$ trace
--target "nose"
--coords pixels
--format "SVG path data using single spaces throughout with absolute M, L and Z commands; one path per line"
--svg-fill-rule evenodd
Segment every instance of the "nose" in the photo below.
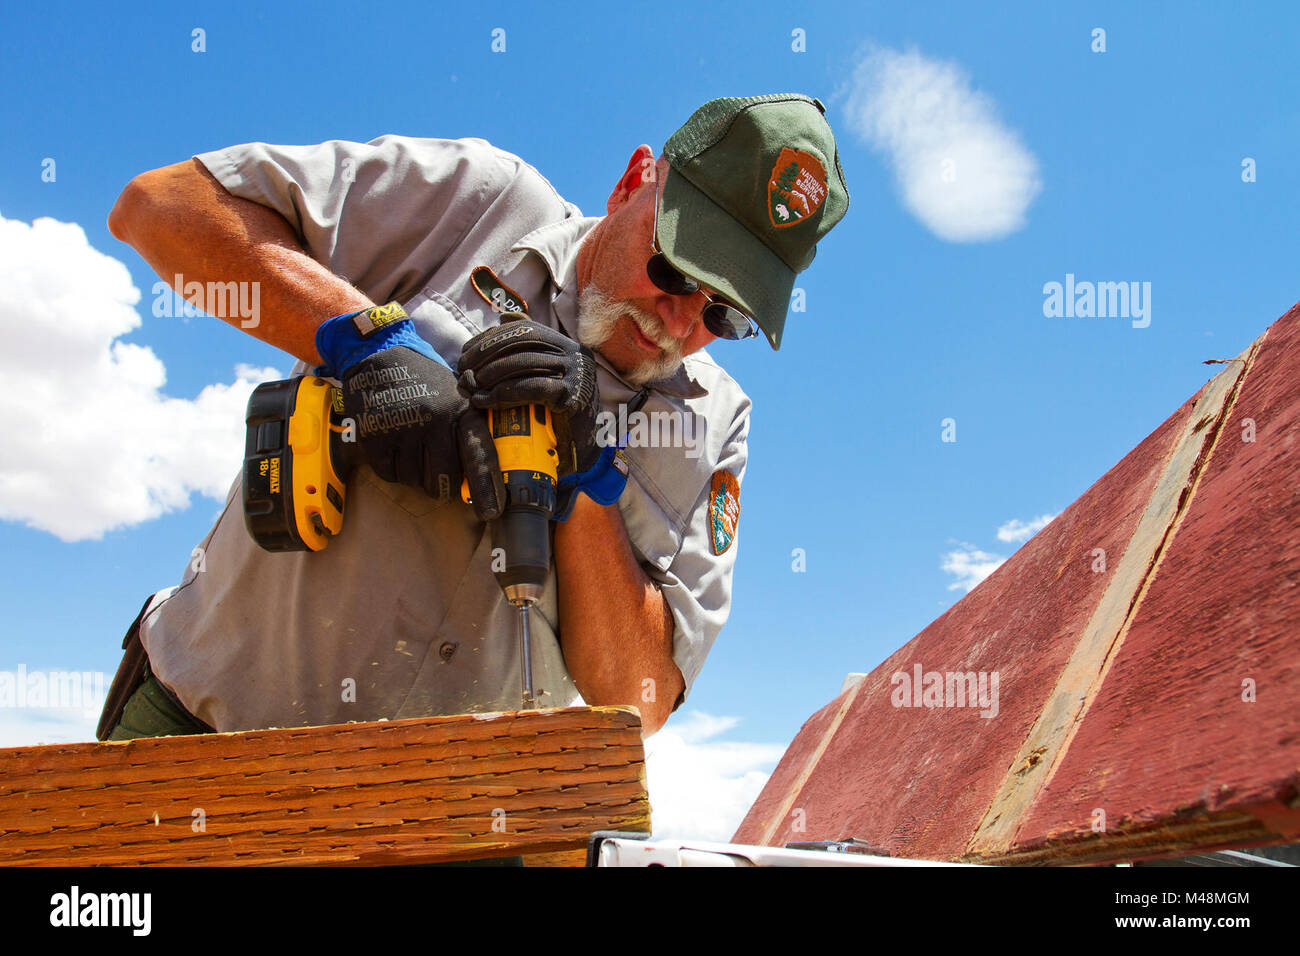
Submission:
M 656 310 L 666 333 L 682 342 L 691 335 L 702 320 L 702 308 L 707 301 L 701 293 L 681 296 L 660 295 L 656 303 Z

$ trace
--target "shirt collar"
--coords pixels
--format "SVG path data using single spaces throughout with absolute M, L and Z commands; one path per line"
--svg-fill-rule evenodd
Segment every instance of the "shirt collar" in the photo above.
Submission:
M 598 217 L 572 217 L 561 221 L 545 225 L 527 234 L 516 242 L 511 251 L 530 251 L 537 255 L 545 265 L 556 288 L 551 309 L 561 330 L 576 342 L 578 325 L 577 278 L 578 250 L 593 228 L 602 220 Z M 671 377 L 648 384 L 651 389 L 678 398 L 697 398 L 708 394 L 707 389 L 690 375 L 684 362 Z M 597 352 L 596 361 L 621 380 L 621 375 Z

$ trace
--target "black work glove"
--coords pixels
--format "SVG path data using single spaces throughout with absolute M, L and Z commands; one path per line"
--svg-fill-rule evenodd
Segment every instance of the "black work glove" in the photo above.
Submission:
M 555 411 L 559 478 L 593 468 L 603 451 L 596 438 L 596 418 L 600 409 L 595 362 L 590 350 L 559 332 L 530 320 L 521 313 L 505 313 L 501 324 L 472 337 L 465 345 L 458 363 L 460 391 L 477 410 L 526 404 L 541 404 Z
M 467 479 L 475 511 L 483 521 L 498 517 L 505 502 L 504 485 L 485 414 L 472 406 L 457 392 L 455 375 L 416 333 L 400 305 L 394 304 L 332 318 L 319 328 L 315 343 L 326 363 L 321 373 L 335 375 L 341 380 L 344 415 L 355 423 L 358 457 L 386 481 L 420 487 L 433 498 L 442 501 L 460 500 L 462 479 Z

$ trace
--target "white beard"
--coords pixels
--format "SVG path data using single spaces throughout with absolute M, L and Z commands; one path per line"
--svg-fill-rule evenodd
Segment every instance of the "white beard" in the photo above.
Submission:
M 628 384 L 638 388 L 646 383 L 669 378 L 680 367 L 682 360 L 679 342 L 667 335 L 657 317 L 628 303 L 610 298 L 594 285 L 590 285 L 579 294 L 578 309 L 578 336 L 580 343 L 598 352 L 612 335 L 619 320 L 626 315 L 631 316 L 643 334 L 662 350 L 661 356 L 647 359 L 621 374 Z

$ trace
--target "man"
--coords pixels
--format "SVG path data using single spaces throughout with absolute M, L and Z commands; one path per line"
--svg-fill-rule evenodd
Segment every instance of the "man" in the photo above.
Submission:
M 243 526 L 238 483 L 179 587 L 152 597 L 141 612 L 100 730 L 115 737 L 233 730 L 518 708 L 521 664 L 513 612 L 492 575 L 492 540 L 484 522 L 501 504 L 494 454 L 483 432 L 482 409 L 524 401 L 549 404 L 568 427 L 560 456 L 567 519 L 555 523 L 552 579 L 534 612 L 533 671 L 542 706 L 565 706 L 580 694 L 588 704 L 635 704 L 648 736 L 682 703 L 728 613 L 749 414 L 749 398 L 701 349 L 717 337 L 744 338 L 760 330 L 778 348 L 795 274 L 811 264 L 817 242 L 843 215 L 849 202 L 833 137 L 819 102 L 796 94 L 711 100 L 669 139 L 657 163 L 648 145 L 635 150 L 600 219 L 585 219 L 530 166 L 480 140 L 419 140 L 387 135 L 368 144 L 330 142 L 311 147 L 237 146 L 139 176 L 126 188 L 110 216 L 109 227 L 168 279 L 260 282 L 261 316 L 250 333 L 336 378 L 358 413 L 382 400 L 373 389 L 399 378 L 425 397 L 361 435 L 365 463 L 350 476 L 345 530 L 322 552 L 270 554 L 257 549 Z M 645 420 L 675 424 L 678 448 L 619 434 L 635 398 Z M 626 438 L 627 487 L 611 472 L 601 446 Z M 473 509 L 453 493 L 464 475 L 475 489 Z M 500 325 L 501 312 L 525 310 L 532 322 Z

